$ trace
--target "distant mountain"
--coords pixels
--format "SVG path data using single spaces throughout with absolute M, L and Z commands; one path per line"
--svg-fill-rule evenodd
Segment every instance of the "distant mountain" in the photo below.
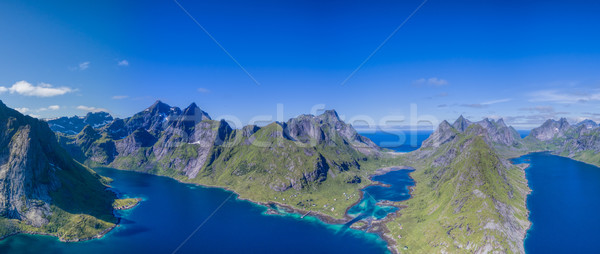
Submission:
M 451 141 L 461 133 L 481 136 L 489 145 L 509 147 L 513 149 L 516 148 L 520 148 L 522 145 L 521 139 L 519 133 L 511 126 L 507 126 L 502 118 L 495 121 L 487 118 L 477 122 L 472 122 L 461 116 L 451 125 L 446 121 L 444 121 L 440 124 L 437 129 L 428 139 L 423 142 L 423 147 L 438 147 L 443 144 Z
M 289 190 L 310 192 L 328 187 L 344 192 L 357 191 L 356 184 L 366 177 L 367 172 L 361 171 L 361 165 L 369 159 L 382 155 L 381 149 L 370 140 L 358 134 L 353 127 L 341 121 L 336 112 L 331 109 L 318 116 L 302 115 L 285 122 L 275 122 L 263 127 L 246 126 L 241 129 L 232 129 L 226 121 L 212 120 L 208 114 L 193 104 L 182 110 L 158 101 L 153 105 L 129 118 L 115 120 L 104 127 L 96 129 L 89 126 L 76 135 L 59 136 L 60 143 L 78 160 L 89 165 L 133 170 L 168 176 L 184 181 L 227 187 L 236 190 L 245 197 L 261 202 L 268 202 L 277 193 Z M 330 214 L 331 208 L 319 208 Z M 344 211 L 340 210 L 333 213 L 342 216 Z M 299 200 L 291 205 L 305 204 Z M 317 195 L 318 191 L 310 195 Z
M 494 121 L 487 119 L 477 122 L 472 122 L 460 116 L 452 126 L 447 121 L 443 121 L 432 135 L 425 141 L 420 149 L 407 155 L 411 165 L 417 169 L 412 175 L 417 184 L 413 191 L 413 197 L 404 203 L 408 207 L 402 210 L 402 215 L 389 223 L 390 235 L 397 236 L 399 249 L 405 245 L 410 250 L 426 253 L 524 253 L 523 241 L 529 225 L 525 200 L 528 190 L 523 169 L 511 165 L 499 151 L 506 148 L 517 149 L 522 145 L 520 138 L 514 129 L 508 126 L 501 120 Z
M 52 131 L 70 135 L 73 135 L 81 132 L 86 125 L 90 125 L 94 128 L 100 128 L 105 126 L 113 121 L 113 117 L 109 114 L 105 112 L 89 112 L 86 116 L 82 117 L 75 116 L 71 117 L 63 117 L 52 119 L 48 119 L 46 120 Z
M 114 194 L 106 189 L 104 178 L 72 159 L 58 143 L 54 134 L 46 122 L 21 114 L 0 102 L 0 169 L 0 238 L 14 233 L 23 232 L 54 235 L 65 241 L 70 241 L 96 237 L 114 226 L 117 221 L 113 214 L 112 203 L 115 198 Z
M 548 120 L 539 127 L 532 130 L 529 136 L 524 138 L 531 150 L 535 150 L 550 151 L 555 154 L 568 157 L 588 163 L 600 166 L 600 127 L 594 122 L 590 120 L 585 120 L 574 125 L 569 124 L 565 117 L 558 121 L 554 120 Z

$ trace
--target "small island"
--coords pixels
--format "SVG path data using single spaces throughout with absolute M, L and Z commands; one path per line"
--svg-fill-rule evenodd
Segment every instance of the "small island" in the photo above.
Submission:
M 126 198 L 122 199 L 115 199 L 113 203 L 113 208 L 116 210 L 127 210 L 132 208 L 138 205 L 141 200 L 141 198 Z

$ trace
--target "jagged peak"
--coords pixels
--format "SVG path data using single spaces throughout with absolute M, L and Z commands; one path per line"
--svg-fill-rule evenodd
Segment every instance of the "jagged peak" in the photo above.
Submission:
M 194 116 L 194 120 L 197 121 L 207 120 L 211 120 L 210 116 L 204 111 L 199 108 L 196 103 L 192 102 L 190 105 L 183 110 L 183 115 L 188 116 Z
M 164 113 L 169 112 L 171 108 L 172 107 L 167 104 L 159 100 L 157 100 L 149 107 L 144 111 L 147 111 Z
M 333 109 L 329 109 L 331 110 L 325 110 L 319 117 L 323 118 L 323 117 L 336 119 L 337 120 L 339 121 L 340 119 L 338 113 Z
M 577 126 L 581 126 L 582 125 L 595 127 L 599 124 L 594 121 L 590 119 L 586 119 L 584 120 L 583 120 L 576 124 Z
M 444 120 L 439 124 L 438 129 L 438 130 L 443 129 L 447 129 L 449 128 L 454 129 L 454 128 L 448 121 Z
M 195 102 L 193 102 L 185 109 L 198 108 L 199 108 Z
M 500 118 L 496 120 L 496 124 L 501 125 L 503 127 L 507 127 L 506 123 L 504 122 L 503 118 Z
M 472 122 L 463 117 L 463 115 L 461 114 L 452 125 L 454 128 L 462 132 L 463 131 L 465 131 Z

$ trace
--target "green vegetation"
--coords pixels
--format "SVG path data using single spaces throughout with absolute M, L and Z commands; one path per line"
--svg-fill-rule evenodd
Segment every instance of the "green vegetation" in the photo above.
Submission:
M 525 197 L 528 190 L 522 170 L 514 166 L 506 168 L 494 150 L 485 143 L 481 137 L 461 135 L 460 139 L 439 148 L 433 155 L 426 158 L 418 158 L 419 154 L 412 154 L 416 171 L 411 174 L 417 183 L 412 194 L 412 198 L 402 203 L 408 207 L 401 211 L 402 215 L 387 224 L 391 237 L 397 242 L 396 247 L 403 252 L 410 253 L 468 253 L 484 251 L 507 253 L 522 253 L 522 239 L 528 224 L 525 203 Z M 521 230 L 514 231 L 507 224 Z
M 141 200 L 142 199 L 136 198 L 125 198 L 121 199 L 115 199 L 112 205 L 114 209 L 119 210 L 125 210 L 130 209 L 136 206 Z

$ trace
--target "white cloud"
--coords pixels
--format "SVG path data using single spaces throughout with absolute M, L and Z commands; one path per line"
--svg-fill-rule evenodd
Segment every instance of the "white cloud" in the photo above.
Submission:
M 537 91 L 530 94 L 530 101 L 535 102 L 545 102 L 568 103 L 573 103 L 593 101 L 600 101 L 600 91 L 598 90 L 582 92 L 577 93 L 567 92 L 563 92 L 556 90 L 540 90 L 542 91 Z
M 211 91 L 209 89 L 203 88 L 198 88 L 197 91 L 201 93 L 208 93 Z
M 81 105 L 76 107 L 77 109 L 90 112 L 108 112 L 108 110 L 103 108 L 90 107 L 88 106 Z
M 26 81 L 19 81 L 14 84 L 10 87 L 6 87 L 0 86 L 0 93 L 9 92 L 12 94 L 16 93 L 24 96 L 47 97 L 51 97 L 65 94 L 73 91 L 73 89 L 66 87 L 53 87 L 52 85 L 45 83 L 41 83 L 37 86 L 32 85 Z
M 41 108 L 37 110 L 37 112 L 48 111 L 53 111 L 61 109 L 59 105 L 52 105 L 50 106 L 49 106 L 45 108 Z
M 88 61 L 84 62 L 83 62 L 79 64 L 79 69 L 81 70 L 85 70 L 89 68 L 90 62 Z
M 117 100 L 125 99 L 129 97 L 130 96 L 124 95 L 116 95 L 112 97 L 112 99 Z
M 30 109 L 25 107 L 21 107 L 23 108 L 15 108 L 15 110 L 23 114 L 24 114 L 30 111 Z
M 507 98 L 503 99 L 488 101 L 480 103 L 468 104 L 461 104 L 460 106 L 466 107 L 477 108 L 484 108 L 494 104 L 496 104 L 510 101 L 513 99 Z
M 441 86 L 448 85 L 449 84 L 447 80 L 438 78 L 436 77 L 432 77 L 430 78 L 423 78 L 413 81 L 413 84 L 418 85 L 424 85 L 437 86 Z
M 118 61 L 118 66 L 129 66 L 129 62 L 128 61 L 124 59 L 125 60 Z
M 483 105 L 490 105 L 500 103 L 511 101 L 513 99 L 507 98 L 504 99 L 494 100 L 481 103 Z

